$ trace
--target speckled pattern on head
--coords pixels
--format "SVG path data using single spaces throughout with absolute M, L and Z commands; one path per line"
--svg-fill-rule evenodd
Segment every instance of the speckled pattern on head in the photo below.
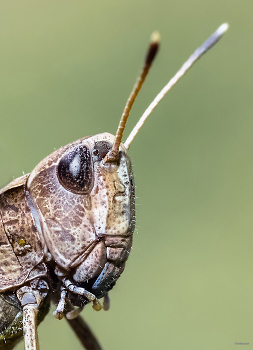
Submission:
M 82 138 L 55 151 L 38 164 L 31 173 L 13 181 L 0 192 L 0 291 L 14 289 L 19 286 L 38 277 L 47 276 L 47 264 L 51 262 L 57 277 L 66 276 L 71 279 L 73 283 L 94 281 L 90 287 L 92 292 L 99 298 L 105 295 L 113 286 L 123 271 L 131 249 L 133 232 L 135 227 L 135 206 L 134 181 L 131 163 L 123 144 L 120 147 L 117 162 L 107 163 L 102 160 L 111 148 L 115 137 L 107 132 L 90 137 Z
M 104 133 L 78 140 L 57 150 L 40 162 L 33 171 L 28 179 L 27 188 L 40 215 L 43 235 L 48 249 L 59 268 L 72 272 L 75 281 L 84 282 L 99 275 L 103 269 L 107 261 L 112 261 L 123 266 L 128 257 L 132 243 L 132 236 L 135 224 L 134 181 L 130 160 L 122 143 L 121 144 L 118 164 L 103 164 L 103 158 L 112 145 L 115 136 Z M 76 148 L 86 148 L 90 152 L 89 165 L 92 179 L 89 189 L 83 194 L 74 193 L 70 190 L 62 186 L 58 171 L 60 161 L 72 154 L 76 154 Z M 78 164 L 76 157 L 71 164 Z M 114 237 L 111 242 L 110 237 Z

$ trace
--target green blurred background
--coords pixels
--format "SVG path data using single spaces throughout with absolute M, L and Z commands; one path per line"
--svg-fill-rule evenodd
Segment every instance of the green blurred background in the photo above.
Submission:
M 249 342 L 247 349 L 253 349 L 253 99 L 253 45 L 252 0 L 177 0 L 67 1 L 63 0 L 23 1 L 2 0 L 0 6 L 0 109 L 1 121 L 0 136 L 1 170 L 0 185 L 4 186 L 15 177 L 31 171 L 36 164 L 55 149 L 81 137 L 106 131 L 114 134 L 126 100 L 141 66 L 150 35 L 155 30 L 159 30 L 162 38 L 160 53 L 134 106 L 125 134 L 127 136 L 146 107 L 193 51 L 223 22 L 228 21 L 231 28 L 218 45 L 202 58 L 158 106 L 131 146 L 130 152 L 135 172 L 137 202 L 137 226 L 132 252 L 124 273 L 111 293 L 111 309 L 107 312 L 94 312 L 90 305 L 82 312 L 106 350 L 153 349 L 186 349 L 225 350 L 234 349 L 236 342 Z M 51 313 L 39 328 L 41 349 L 82 349 L 65 322 L 55 320 Z

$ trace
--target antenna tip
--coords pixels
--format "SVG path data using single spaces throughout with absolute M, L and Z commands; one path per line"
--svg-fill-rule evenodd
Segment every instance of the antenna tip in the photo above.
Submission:
M 151 42 L 154 43 L 159 43 L 161 39 L 160 33 L 158 31 L 154 31 L 151 35 Z
M 150 67 L 154 59 L 155 58 L 159 48 L 160 35 L 158 31 L 156 31 L 152 33 L 151 37 L 151 41 L 149 45 L 149 47 L 145 60 L 145 64 L 149 66 Z
M 229 27 L 228 23 L 224 23 L 217 29 L 217 33 L 220 35 L 224 34 L 228 29 Z

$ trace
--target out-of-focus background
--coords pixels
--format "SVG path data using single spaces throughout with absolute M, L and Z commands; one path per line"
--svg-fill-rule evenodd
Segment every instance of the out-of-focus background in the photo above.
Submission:
M 124 273 L 111 293 L 111 309 L 107 312 L 94 312 L 90 305 L 82 312 L 106 350 L 153 349 L 166 349 L 225 350 L 234 349 L 236 343 L 249 343 L 246 349 L 253 349 L 253 86 L 253 44 L 252 1 L 220 0 L 126 0 L 121 1 L 3 0 L 0 5 L 0 140 L 1 168 L 0 185 L 4 186 L 15 177 L 31 171 L 36 164 L 55 149 L 83 136 L 104 132 L 114 133 L 126 100 L 141 67 L 150 35 L 155 30 L 159 30 L 162 38 L 161 49 L 142 90 L 135 103 L 125 134 L 125 139 L 139 117 L 158 92 L 195 49 L 224 22 L 230 23 L 230 29 L 221 41 L 191 69 L 155 110 L 131 146 L 130 152 L 135 172 L 137 203 L 137 225 L 132 252 Z M 82 349 L 65 322 L 55 320 L 51 313 L 39 328 L 41 349 Z

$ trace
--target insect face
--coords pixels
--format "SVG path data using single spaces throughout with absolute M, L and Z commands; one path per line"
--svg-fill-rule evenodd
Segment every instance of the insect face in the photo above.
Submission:
M 38 213 L 39 231 L 43 232 L 43 237 L 45 245 L 57 266 L 56 272 L 72 277 L 77 282 L 85 282 L 96 277 L 103 271 L 102 276 L 92 289 L 95 295 L 103 296 L 107 292 L 123 270 L 130 251 L 135 223 L 134 216 L 134 183 L 131 163 L 123 144 L 121 144 L 117 160 L 112 163 L 104 163 L 104 158 L 112 146 L 115 136 L 106 133 L 78 140 L 54 152 L 37 165 L 29 177 L 27 184 L 27 189 L 33 201 L 34 208 Z M 108 268 L 114 270 L 109 281 L 105 281 Z

